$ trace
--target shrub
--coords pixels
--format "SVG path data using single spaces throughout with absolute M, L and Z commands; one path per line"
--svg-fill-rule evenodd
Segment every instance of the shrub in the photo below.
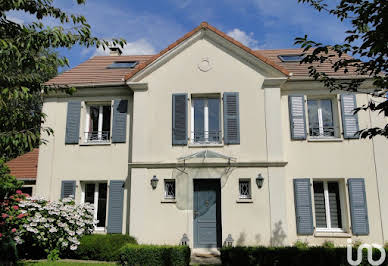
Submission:
M 322 247 L 327 248 L 335 248 L 335 245 L 333 241 L 327 240 L 323 242 Z
M 308 247 L 308 243 L 307 241 L 297 240 L 294 244 L 293 246 L 300 249 L 307 249 Z
M 237 266 L 241 265 L 248 266 L 258 265 L 263 266 L 271 266 L 275 265 L 280 266 L 298 266 L 303 265 L 310 266 L 345 265 L 349 265 L 347 262 L 347 248 L 335 248 L 313 247 L 306 248 L 288 247 L 229 247 L 221 249 L 221 257 L 222 265 L 229 266 Z M 366 249 L 363 252 L 363 262 L 359 265 L 368 265 Z M 377 259 L 380 258 L 380 252 L 375 249 L 373 251 L 373 258 Z M 357 250 L 353 248 L 353 258 L 355 258 Z M 383 265 L 388 265 L 387 259 Z
M 161 266 L 185 266 L 189 265 L 190 261 L 190 248 L 186 246 L 168 246 L 146 245 L 137 245 L 129 244 L 120 249 L 120 258 L 119 262 L 123 265 L 128 265 L 132 266 L 136 265 L 147 266 L 152 266 L 156 265 Z
M 124 246 L 128 244 L 137 244 L 136 239 L 128 235 L 115 234 L 111 234 L 101 235 L 96 234 L 92 235 L 86 235 L 81 238 L 79 247 L 75 252 L 69 256 L 72 258 L 92 260 L 115 261 L 119 260 L 120 249 Z
M 78 205 L 70 198 L 57 202 L 48 201 L 41 198 L 27 198 L 19 189 L 16 194 L 8 197 L 2 204 L 2 211 L 0 221 L 1 226 L 0 239 L 8 237 L 17 244 L 19 255 L 24 258 L 43 258 L 51 254 L 50 258 L 54 258 L 53 254 L 77 249 L 79 243 L 79 238 L 83 235 L 93 232 L 95 223 L 93 213 L 93 206 L 89 204 L 84 204 Z

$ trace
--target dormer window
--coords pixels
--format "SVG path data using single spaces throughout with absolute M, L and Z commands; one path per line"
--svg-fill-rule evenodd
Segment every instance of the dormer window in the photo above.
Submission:
M 303 60 L 304 56 L 304 54 L 294 54 L 290 55 L 279 55 L 278 57 L 284 62 L 299 62 Z
M 107 67 L 108 69 L 112 69 L 129 68 L 133 68 L 139 63 L 136 61 L 116 61 Z

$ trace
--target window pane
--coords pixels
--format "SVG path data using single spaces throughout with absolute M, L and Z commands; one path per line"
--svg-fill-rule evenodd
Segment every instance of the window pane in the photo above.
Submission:
M 308 112 L 309 128 L 309 132 L 310 136 L 319 136 L 319 131 L 318 112 L 318 101 L 316 100 L 309 100 L 307 101 L 308 105 Z
M 89 131 L 98 131 L 98 124 L 99 110 L 99 106 L 90 106 L 90 118 Z
M 323 182 L 313 182 L 314 196 L 315 215 L 316 221 L 316 227 L 319 228 L 327 228 L 325 203 L 324 192 Z
M 194 140 L 197 141 L 203 141 L 204 139 L 204 105 L 205 99 L 204 99 L 199 98 L 194 100 Z
M 324 131 L 324 135 L 327 136 L 334 136 L 334 125 L 333 118 L 332 105 L 332 101 L 328 99 L 324 100 L 320 100 L 320 102 L 322 113 L 322 118 Z
M 175 198 L 175 180 L 165 180 L 165 198 Z
M 111 106 L 103 106 L 103 121 L 102 130 L 105 131 L 110 131 L 111 114 Z
M 251 198 L 250 189 L 250 181 L 248 180 L 240 180 L 239 182 L 239 186 L 240 198 Z
M 330 211 L 331 223 L 331 227 L 334 228 L 342 228 L 341 209 L 340 205 L 339 190 L 338 182 L 328 182 L 329 203 Z
M 209 141 L 218 142 L 220 141 L 220 102 L 219 98 L 209 98 L 208 101 L 209 122 Z
M 29 195 L 30 197 L 32 194 L 32 187 L 22 187 L 21 189 L 22 193 L 25 193 Z
M 86 184 L 85 189 L 85 202 L 88 203 L 94 204 L 94 198 L 95 188 L 95 184 Z
M 105 227 L 106 217 L 106 213 L 107 193 L 107 184 L 105 183 L 100 183 L 99 186 L 98 190 L 99 192 L 98 202 L 97 213 L 97 218 L 99 221 L 97 225 L 99 227 Z

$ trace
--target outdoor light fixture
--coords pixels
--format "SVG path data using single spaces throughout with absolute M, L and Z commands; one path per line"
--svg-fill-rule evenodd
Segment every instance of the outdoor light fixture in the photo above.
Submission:
M 189 238 L 188 238 L 186 233 L 184 233 L 182 238 L 180 242 L 180 245 L 184 246 L 188 246 L 189 240 Z
M 256 183 L 259 189 L 262 188 L 264 179 L 262 175 L 260 174 L 262 173 L 258 174 L 257 178 L 256 179 Z
M 154 175 L 150 182 L 153 189 L 156 189 L 158 182 L 159 181 L 157 177 L 155 176 L 157 175 Z
M 233 239 L 231 235 L 232 234 L 228 234 L 228 236 L 225 241 L 225 246 L 230 247 L 234 246 L 233 245 L 234 240 Z

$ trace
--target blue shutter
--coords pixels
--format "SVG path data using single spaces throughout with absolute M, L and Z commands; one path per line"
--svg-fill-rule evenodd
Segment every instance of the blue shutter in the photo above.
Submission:
M 188 96 L 185 92 L 181 94 L 173 94 L 172 97 L 172 145 L 187 145 L 187 139 L 187 102 Z
M 356 133 L 359 131 L 358 115 L 354 114 L 354 110 L 357 106 L 356 99 L 356 95 L 354 94 L 341 94 L 341 103 L 342 121 L 344 136 L 344 138 L 349 139 L 358 139 L 360 135 Z
M 302 95 L 290 95 L 288 99 L 289 105 L 289 114 L 290 124 L 291 138 L 295 140 L 305 140 L 307 136 L 306 129 L 305 106 L 304 96 Z
M 108 205 L 109 203 L 108 216 L 108 222 L 107 233 L 122 233 L 123 215 L 124 185 L 124 181 L 119 181 L 111 180 L 109 187 L 109 200 Z
M 369 235 L 369 227 L 367 206 L 366 199 L 365 186 L 364 179 L 360 178 L 349 178 L 348 181 L 349 200 L 350 206 L 352 226 L 352 231 L 354 235 Z
M 240 144 L 240 130 L 239 107 L 239 92 L 225 92 L 223 97 L 224 107 L 223 105 L 224 117 L 224 144 Z
M 78 144 L 79 142 L 80 117 L 81 109 L 81 101 L 68 101 L 67 112 L 66 132 L 65 139 L 65 144 Z
M 312 235 L 314 230 L 313 224 L 312 205 L 311 196 L 310 179 L 293 179 L 294 187 L 294 191 L 295 211 L 296 219 L 297 235 Z
M 66 198 L 70 196 L 73 196 L 73 198 L 75 197 L 76 181 L 70 180 L 65 180 L 67 181 L 62 181 L 61 190 L 61 199 Z
M 113 113 L 112 134 L 112 143 L 125 143 L 126 141 L 126 128 L 128 104 L 128 100 L 114 100 L 113 109 Z

